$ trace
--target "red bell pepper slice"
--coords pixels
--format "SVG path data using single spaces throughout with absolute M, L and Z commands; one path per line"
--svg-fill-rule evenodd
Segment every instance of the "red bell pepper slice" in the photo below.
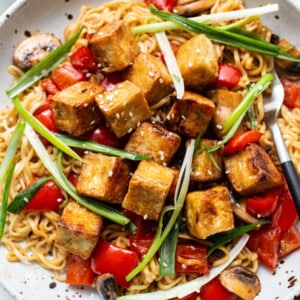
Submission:
M 289 107 L 292 108 L 300 108 L 300 85 L 287 79 L 281 78 L 281 81 L 283 85 L 284 89 L 284 104 Z
M 198 244 L 194 244 L 188 243 L 190 244 L 178 244 L 176 248 L 176 263 L 175 267 L 176 273 L 194 273 L 203 275 L 209 272 L 209 266 L 207 258 L 207 247 Z M 188 261 L 191 261 L 191 264 L 188 264 Z
M 34 195 L 30 201 L 25 207 L 25 211 L 58 211 L 65 198 L 61 190 L 56 184 L 54 181 L 50 180 L 46 182 L 45 182 L 42 186 Z
M 141 256 L 145 255 L 148 251 L 151 245 L 155 235 L 156 229 L 157 226 L 155 221 L 149 220 L 145 220 L 143 217 L 132 212 L 127 210 L 124 210 L 124 214 L 129 218 L 136 227 L 135 233 L 130 236 L 130 246 L 131 250 L 137 253 Z
M 92 141 L 109 146 L 114 147 L 119 147 L 119 141 L 115 135 L 104 125 L 100 125 L 94 129 L 86 134 L 84 136 L 85 139 Z
M 277 210 L 274 214 L 272 218 L 272 227 L 279 226 L 281 229 L 282 234 L 286 233 L 292 226 L 296 221 L 298 218 L 297 210 L 296 209 L 291 195 L 287 187 L 286 187 L 281 190 L 280 197 L 280 202 L 279 206 Z
M 93 285 L 94 281 L 95 275 L 91 268 L 91 259 L 84 260 L 79 256 L 72 254 L 70 254 L 68 258 L 67 268 L 66 275 L 66 282 L 71 285 Z
M 33 115 L 48 129 L 53 132 L 59 132 L 59 130 L 56 126 L 55 124 L 53 111 L 51 107 L 44 110 L 39 110 Z M 47 106 L 43 107 L 44 108 Z
M 200 299 L 199 293 L 194 292 L 194 293 L 191 294 L 181 298 L 174 298 L 170 300 L 196 300 Z
M 43 79 L 42 79 L 41 83 L 42 87 L 47 93 L 49 95 L 53 95 L 60 91 L 59 90 L 53 81 L 50 77 L 48 77 Z
M 85 46 L 82 46 L 70 55 L 70 59 L 73 66 L 75 68 L 82 71 L 87 72 L 92 72 L 92 73 L 96 72 L 97 68 L 97 62 L 91 51 Z
M 104 87 L 106 91 L 110 91 L 113 90 L 116 85 L 121 82 L 124 81 L 122 74 L 120 72 L 116 72 L 114 73 L 108 74 L 100 83 L 100 85 Z
M 279 205 L 279 199 L 281 188 L 274 188 L 270 190 L 269 190 L 262 194 L 249 198 L 246 202 L 246 211 L 252 215 L 256 217 L 268 217 L 272 216 L 278 207 Z
M 136 267 L 139 261 L 138 254 L 133 251 L 125 249 L 120 248 L 104 240 L 101 240 L 96 247 L 92 255 L 92 259 L 91 264 L 92 270 L 97 274 L 111 273 L 115 277 L 116 281 L 120 286 L 125 287 L 130 287 L 130 282 L 126 281 L 125 277 Z
M 263 134 L 263 133 L 254 130 L 250 130 L 244 132 L 238 133 L 231 138 L 225 146 L 224 150 L 224 154 L 227 155 L 231 155 L 237 152 L 242 150 L 250 143 L 257 143 Z
M 280 259 L 286 256 L 297 249 L 299 249 L 300 247 L 300 233 L 297 227 L 294 224 L 288 231 L 282 235 L 280 243 L 279 253 L 279 257 Z
M 236 67 L 226 63 L 220 63 L 219 66 L 218 72 L 218 76 L 216 80 L 209 85 L 216 88 L 223 87 L 225 87 L 229 89 L 233 88 L 237 86 L 242 76 L 242 74 L 240 70 Z
M 237 296 L 233 293 L 227 290 L 221 283 L 219 279 L 219 277 L 216 277 L 202 287 L 200 291 L 200 299 L 203 300 L 233 300 L 237 299 Z
M 86 80 L 84 74 L 76 69 L 72 66 L 66 64 L 60 67 L 59 67 L 52 72 L 51 77 L 51 78 L 55 84 L 59 89 L 60 90 L 62 90 L 78 82 Z
M 157 8 L 161 10 L 172 12 L 174 8 L 177 4 L 177 0 L 145 0 L 145 3 L 148 4 L 152 4 Z
M 260 261 L 271 270 L 275 270 L 278 262 L 279 256 L 279 250 L 281 234 L 281 229 L 279 226 L 273 227 L 269 223 L 269 225 L 264 226 L 257 230 L 254 230 L 249 233 L 250 237 L 248 241 L 247 245 L 251 250 L 256 252 Z

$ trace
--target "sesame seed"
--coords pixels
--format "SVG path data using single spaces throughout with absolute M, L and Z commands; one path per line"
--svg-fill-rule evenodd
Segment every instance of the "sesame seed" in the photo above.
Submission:
M 133 129 L 134 128 L 130 128 L 128 131 L 128 133 L 131 133 Z
M 186 120 L 186 117 L 183 115 L 181 115 L 181 118 L 184 120 Z
M 113 175 L 113 171 L 111 169 L 108 174 L 109 177 L 112 177 Z
M 131 117 L 133 117 L 133 114 L 130 110 L 129 115 Z
M 150 72 L 148 73 L 150 77 L 154 77 L 154 73 L 152 71 L 148 71 Z
M 226 169 L 225 174 L 229 174 L 230 172 L 231 171 L 227 170 Z
M 24 199 L 23 197 L 23 201 L 28 203 L 29 199 L 25 197 Z
M 84 105 L 82 106 L 87 107 L 88 105 L 88 103 L 84 103 Z
M 98 68 L 102 68 L 100 67 L 102 66 L 100 62 L 97 66 Z
M 192 62 L 189 62 L 188 65 L 189 69 L 190 68 L 193 66 Z
M 144 131 L 141 131 L 140 134 L 142 136 L 144 136 Z
M 182 264 L 182 268 L 185 269 L 188 267 L 184 264 Z
M 86 78 L 90 78 L 92 74 L 90 73 L 86 73 Z
M 162 83 L 160 84 L 164 83 L 164 82 L 163 78 L 159 78 L 159 83 Z
M 224 127 L 220 124 L 217 124 L 216 127 L 218 130 L 222 130 L 223 128 Z
M 94 125 L 96 121 L 94 120 L 93 119 L 90 123 L 90 125 Z
M 57 201 L 59 203 L 63 201 L 63 199 L 62 198 L 58 198 Z
M 116 118 L 119 119 L 120 119 L 120 114 L 118 113 L 116 113 Z
M 169 266 L 168 265 L 166 262 L 162 262 L 164 263 L 162 264 L 165 268 Z
M 146 214 L 143 216 L 144 220 L 147 220 L 148 219 L 148 215 Z
M 209 175 L 213 175 L 212 174 L 211 170 L 209 170 L 207 171 Z

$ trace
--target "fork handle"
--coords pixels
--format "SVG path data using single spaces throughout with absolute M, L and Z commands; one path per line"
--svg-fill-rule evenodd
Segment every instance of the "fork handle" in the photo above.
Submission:
M 285 178 L 294 202 L 296 208 L 299 216 L 300 216 L 300 180 L 294 165 L 291 159 L 280 130 L 277 122 L 272 122 L 274 123 L 268 124 L 268 126 L 272 134 L 275 145 Z

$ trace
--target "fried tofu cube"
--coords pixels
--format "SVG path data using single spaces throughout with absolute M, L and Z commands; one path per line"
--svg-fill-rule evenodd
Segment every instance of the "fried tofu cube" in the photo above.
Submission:
M 140 53 L 135 59 L 133 65 L 128 68 L 124 78 L 128 80 L 139 86 L 144 94 L 147 101 L 150 106 L 155 104 L 160 101 L 163 97 L 167 96 L 173 89 L 172 84 L 172 80 L 168 72 L 166 67 L 163 63 L 160 58 L 155 57 L 152 55 L 144 53 Z
M 151 161 L 141 161 L 138 166 L 131 179 L 129 184 L 129 188 L 121 207 L 134 212 L 148 219 L 154 220 L 158 220 L 160 214 L 164 205 L 175 176 L 174 170 Z
M 51 104 L 53 108 L 54 120 L 57 128 L 74 136 L 79 136 L 94 128 L 103 118 L 95 100 L 95 96 L 100 93 L 103 92 L 104 88 L 96 84 L 84 81 L 75 84 L 55 94 L 51 99 Z
M 212 152 L 211 155 L 213 156 L 214 162 L 212 160 L 206 150 L 200 151 L 206 147 L 210 148 L 217 145 L 219 141 L 215 140 L 202 139 L 198 148 L 198 151 L 194 155 L 192 163 L 192 170 L 191 179 L 192 181 L 201 182 L 215 181 L 221 178 L 223 174 L 223 147 L 221 147 L 217 150 Z
M 123 200 L 128 188 L 130 168 L 129 164 L 126 160 L 116 157 L 108 156 L 98 153 L 89 153 L 84 156 L 83 165 L 79 176 L 76 188 L 79 194 L 99 199 L 105 202 L 120 204 Z
M 139 52 L 139 48 L 134 36 L 132 32 L 130 27 L 120 20 L 115 20 L 103 26 L 93 35 L 88 44 L 89 48 L 95 57 L 102 71 L 109 73 L 122 70 L 128 66 L 133 63 L 134 59 Z
M 240 194 L 246 196 L 250 196 L 271 188 L 281 185 L 282 181 L 281 175 L 269 156 L 264 149 L 264 148 L 257 144 L 251 143 L 244 149 L 232 155 L 224 157 L 225 168 L 225 172 L 234 189 Z
M 151 116 L 151 112 L 147 102 L 140 88 L 131 82 L 127 80 L 118 84 L 117 84 L 115 88 L 111 91 L 104 92 L 103 94 L 99 94 L 96 98 L 98 105 L 108 124 L 110 128 L 115 134 L 119 138 L 134 130 L 140 123 L 146 120 Z
M 187 226 L 190 234 L 200 239 L 206 239 L 207 237 L 217 233 L 230 230 L 234 228 L 234 218 L 231 206 L 229 190 L 223 186 L 216 186 L 203 191 L 196 191 L 188 193 L 186 199 L 186 210 Z
M 178 131 L 179 133 L 192 138 L 196 138 L 201 131 L 204 133 L 206 130 L 212 118 L 215 107 L 214 103 L 210 100 L 199 94 L 194 93 L 186 91 L 184 94 L 183 98 L 179 100 L 177 99 L 166 117 L 165 122 L 166 126 L 172 131 Z
M 76 202 L 70 201 L 64 209 L 62 215 L 59 220 L 57 229 L 57 233 L 56 237 L 55 244 L 71 253 L 78 255 L 84 259 L 89 258 L 93 250 L 97 243 L 103 227 L 103 221 L 102 217 L 86 209 Z
M 242 99 L 242 95 L 238 92 L 234 92 L 223 89 L 218 89 L 214 91 L 214 92 L 211 99 L 213 100 L 216 106 L 214 113 L 212 118 L 213 128 L 216 134 L 220 139 L 223 138 L 222 130 L 225 122 L 231 114 L 236 107 L 238 106 Z M 239 131 L 243 130 L 241 125 L 238 131 Z
M 186 86 L 192 90 L 201 91 L 203 88 L 205 86 L 216 79 L 218 75 L 218 56 L 215 47 L 211 41 L 203 34 L 195 35 L 195 36 L 181 45 L 178 50 L 176 55 L 177 63 L 182 75 Z
M 145 122 L 140 125 L 130 137 L 124 149 L 127 151 L 135 153 L 147 155 L 151 155 L 151 159 L 160 164 L 164 165 L 169 163 L 181 144 L 181 137 L 178 135 L 167 130 L 161 126 L 151 123 Z

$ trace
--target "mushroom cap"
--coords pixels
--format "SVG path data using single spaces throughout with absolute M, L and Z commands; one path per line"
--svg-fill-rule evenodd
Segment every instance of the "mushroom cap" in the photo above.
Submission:
M 118 286 L 113 275 L 109 273 L 106 273 L 101 275 L 97 276 L 96 281 L 96 289 L 98 293 L 100 298 L 98 299 L 103 300 L 116 300 L 118 295 Z
M 227 289 L 235 294 L 241 298 L 245 300 L 250 300 L 254 299 L 256 295 L 261 291 L 261 285 L 259 279 L 256 274 L 245 268 L 241 266 L 229 268 L 223 271 L 220 275 L 220 280 L 222 285 Z
M 17 47 L 14 52 L 13 57 L 13 64 L 15 65 L 24 71 L 26 71 L 35 65 L 43 59 L 47 55 L 52 51 L 59 47 L 61 45 L 61 41 L 55 35 L 51 34 L 45 34 L 39 33 L 28 38 L 22 41 Z

